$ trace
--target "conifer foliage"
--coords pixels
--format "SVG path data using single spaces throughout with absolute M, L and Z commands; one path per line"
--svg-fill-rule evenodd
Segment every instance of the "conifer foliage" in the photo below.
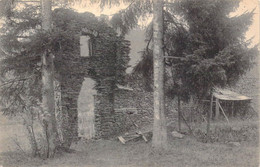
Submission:
M 166 69 L 166 84 L 167 90 L 166 95 L 173 97 L 178 95 L 182 96 L 182 100 L 188 100 L 193 94 L 200 99 L 205 98 L 211 88 L 215 86 L 221 87 L 234 84 L 242 75 L 252 67 L 255 58 L 258 53 L 257 46 L 251 47 L 251 40 L 246 40 L 245 35 L 252 22 L 254 11 L 246 12 L 240 15 L 230 16 L 230 13 L 236 11 L 240 1 L 226 0 L 212 0 L 208 1 L 198 0 L 182 0 L 165 4 L 164 13 L 164 45 Z M 142 59 L 134 68 L 134 74 L 141 75 L 150 81 L 153 69 L 147 64 L 152 64 L 152 54 L 151 47 L 147 47 L 142 55 Z M 149 26 L 147 29 L 147 36 L 148 46 L 153 46 L 150 44 L 152 37 L 152 30 Z
M 40 104 L 42 100 L 41 83 L 42 76 L 41 75 L 41 56 L 46 50 L 55 56 L 54 58 L 55 74 L 70 75 L 70 70 L 77 68 L 72 62 L 79 59 L 80 51 L 80 38 L 82 29 L 85 28 L 99 32 L 99 42 L 105 41 L 114 47 L 107 49 L 108 54 L 102 56 L 94 57 L 89 58 L 89 66 L 97 68 L 95 73 L 87 74 L 99 83 L 101 79 L 105 79 L 113 73 L 115 81 L 114 84 L 123 84 L 126 70 L 129 59 L 128 55 L 129 51 L 129 46 L 128 41 L 124 40 L 123 36 L 118 37 L 115 31 L 102 20 L 99 21 L 93 14 L 89 13 L 79 14 L 69 9 L 61 8 L 56 8 L 52 13 L 52 27 L 50 31 L 42 31 L 41 27 L 40 6 L 34 5 L 25 5 L 25 7 L 18 10 L 13 10 L 13 14 L 8 17 L 4 17 L 5 21 L 1 29 L 1 47 L 0 60 L 1 84 L 0 91 L 2 107 L 1 109 L 4 113 L 9 115 L 26 114 L 34 112 L 33 119 L 36 119 L 38 114 L 41 109 Z M 103 69 L 108 66 L 113 66 L 113 71 L 106 70 L 105 74 Z
M 230 85 L 236 82 L 239 78 L 242 75 L 251 68 L 254 58 L 258 54 L 257 46 L 249 47 L 251 41 L 245 41 L 245 34 L 252 22 L 254 11 L 244 13 L 237 16 L 231 17 L 230 13 L 236 10 L 239 5 L 239 1 L 227 0 L 212 0 L 208 1 L 198 0 L 185 0 L 176 2 L 165 13 L 166 30 L 165 41 L 167 54 L 176 58 L 166 60 L 174 70 L 175 86 L 177 89 L 182 88 L 184 94 L 196 95 L 200 99 L 206 95 L 213 86 L 223 86 Z

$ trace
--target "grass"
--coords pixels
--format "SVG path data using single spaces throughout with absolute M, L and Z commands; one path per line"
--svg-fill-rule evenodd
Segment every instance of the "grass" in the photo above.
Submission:
M 223 122 L 216 122 L 212 123 L 212 129 L 219 127 L 224 128 L 235 127 L 235 129 L 242 129 L 246 126 L 249 130 L 247 133 L 254 134 L 244 140 L 240 141 L 241 146 L 231 146 L 222 142 L 205 143 L 197 141 L 194 137 L 188 135 L 181 139 L 174 139 L 169 134 L 169 145 L 168 150 L 160 154 L 155 153 L 151 148 L 151 142 L 146 143 L 142 140 L 134 142 L 130 142 L 124 145 L 115 139 L 107 140 L 101 140 L 86 142 L 81 141 L 73 144 L 72 148 L 76 150 L 74 153 L 64 153 L 63 155 L 59 155 L 53 159 L 43 160 L 39 158 L 31 158 L 20 150 L 11 148 L 2 152 L 0 155 L 0 165 L 7 167 L 13 167 L 17 166 L 26 167 L 34 167 L 38 166 L 43 167 L 118 167 L 183 167 L 233 167 L 258 167 L 258 134 L 258 127 L 258 121 L 254 120 L 232 120 L 228 126 Z M 16 124 L 12 124 L 13 126 L 17 126 Z M 19 136 L 20 141 L 22 136 Z M 24 151 L 28 151 L 25 148 Z

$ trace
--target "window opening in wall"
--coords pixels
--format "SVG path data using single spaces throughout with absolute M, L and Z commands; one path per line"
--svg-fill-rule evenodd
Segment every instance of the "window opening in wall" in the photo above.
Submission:
M 84 36 L 80 36 L 80 56 L 83 57 L 87 57 L 92 56 L 93 50 L 93 46 L 92 41 L 90 37 L 91 36 L 85 35 Z

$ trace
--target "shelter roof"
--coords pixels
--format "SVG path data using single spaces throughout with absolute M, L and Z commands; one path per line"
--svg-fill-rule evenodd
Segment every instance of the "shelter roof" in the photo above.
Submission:
M 251 98 L 240 94 L 227 89 L 215 88 L 213 92 L 213 96 L 221 100 L 229 100 L 236 101 L 247 100 L 251 100 Z

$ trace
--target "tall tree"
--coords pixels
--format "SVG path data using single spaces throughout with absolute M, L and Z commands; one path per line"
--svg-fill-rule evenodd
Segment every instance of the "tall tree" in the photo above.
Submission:
M 180 94 L 183 100 L 187 100 L 190 96 L 195 96 L 200 99 L 206 98 L 209 94 L 209 90 L 215 86 L 229 86 L 236 82 L 239 78 L 243 74 L 252 67 L 254 59 L 258 52 L 257 46 L 250 47 L 251 40 L 245 40 L 245 33 L 252 22 L 252 18 L 254 11 L 248 12 L 232 17 L 231 18 L 230 13 L 236 10 L 240 1 L 226 0 L 212 0 L 208 1 L 198 0 L 180 0 L 168 5 L 168 10 L 164 10 L 165 36 L 165 49 L 167 69 L 173 73 L 166 78 L 174 79 L 173 82 L 167 82 L 167 90 L 170 90 L 169 95 Z M 143 59 L 138 65 L 147 64 L 144 62 L 151 59 Z M 146 69 L 142 71 L 151 71 Z
M 124 10 L 122 10 L 118 13 L 114 15 L 111 21 L 113 26 L 116 28 L 120 28 L 123 34 L 128 32 L 128 31 L 136 26 L 140 17 L 149 14 L 153 13 L 153 20 L 152 25 L 153 29 L 153 69 L 154 73 L 153 77 L 154 83 L 154 115 L 153 132 L 153 136 L 152 141 L 154 149 L 158 150 L 167 149 L 167 142 L 166 121 L 164 111 L 165 106 L 164 97 L 164 60 L 163 41 L 164 37 L 163 33 L 164 29 L 163 24 L 163 12 L 164 0 L 152 0 L 154 1 L 146 0 L 139 0 L 137 1 L 132 1 L 128 7 Z
M 53 56 L 49 52 L 47 48 L 42 56 L 42 86 L 43 84 L 42 93 L 42 121 L 43 121 L 47 144 L 46 153 L 47 157 L 53 157 L 57 145 L 58 144 L 57 139 L 54 105 L 54 100 L 53 77 Z M 13 35 L 17 35 L 14 39 L 17 47 L 9 50 L 10 52 L 6 54 L 2 54 L 9 56 L 4 63 L 9 64 L 5 62 L 17 56 L 21 57 L 27 54 L 26 48 L 29 47 L 23 44 L 27 43 L 30 39 L 30 34 L 33 34 L 37 29 L 38 21 L 37 14 L 36 10 L 31 10 L 27 11 L 28 13 L 33 12 L 28 15 L 32 16 L 29 18 L 27 14 L 26 17 L 21 16 L 17 16 L 14 11 L 17 3 L 27 3 L 22 1 L 18 2 L 14 0 L 3 0 L 1 8 L 3 8 L 3 12 L 1 12 L 1 17 L 5 17 L 7 25 L 12 26 L 18 28 L 13 33 Z M 49 32 L 51 28 L 51 6 L 52 4 L 50 0 L 42 0 L 41 8 L 42 10 L 42 17 L 41 21 L 42 25 L 42 31 Z M 28 75 L 31 72 L 27 72 L 25 68 L 22 70 L 15 69 L 21 73 Z M 10 68 L 5 68 L 5 72 L 15 70 L 9 67 Z M 35 67 L 35 65 L 28 65 L 28 68 Z M 34 55 L 32 59 L 36 60 L 38 57 Z M 9 38 L 12 36 L 5 36 L 4 34 L 3 38 Z M 9 41 L 11 43 L 6 45 L 10 47 L 13 42 Z M 35 50 L 39 49 L 39 46 L 36 46 Z M 22 29 L 26 29 L 26 31 L 19 31 Z M 24 6 L 29 6 L 31 5 L 24 4 Z M 27 38 L 27 42 L 20 42 L 26 40 Z M 28 21 L 27 24 L 29 25 L 26 25 L 26 20 Z M 39 3 L 34 1 L 33 3 Z M 38 10 L 38 5 L 36 7 Z M 33 7 L 29 9 L 34 9 Z M 26 11 L 22 12 L 26 13 Z
M 32 34 L 34 34 L 33 30 L 41 24 L 38 16 L 39 10 L 39 3 L 34 5 L 28 5 L 26 9 L 20 7 L 20 10 L 16 10 L 2 15 L 4 21 L 0 29 L 1 49 L 0 55 L 1 59 L 0 71 L 1 84 L 0 88 L 1 102 L 1 110 L 4 114 L 13 116 L 14 115 L 18 115 L 22 117 L 27 130 L 28 130 L 28 136 L 31 146 L 33 156 L 36 156 L 40 155 L 34 131 L 34 120 L 38 114 L 41 95 L 39 91 L 41 88 L 40 82 L 41 78 L 41 72 L 39 64 L 40 56 L 35 54 L 35 52 L 39 47 L 30 42 Z M 34 50 L 29 55 L 28 50 Z
M 46 134 L 47 144 L 47 157 L 53 157 L 58 143 L 57 141 L 58 139 L 56 123 L 55 114 L 55 109 L 54 88 L 54 69 L 53 54 L 50 53 L 49 50 L 45 50 L 44 54 L 42 56 L 42 100 L 43 118 L 43 122 Z M 41 10 L 42 20 L 42 29 L 45 31 L 50 31 L 51 29 L 51 20 L 52 10 L 51 12 L 52 5 L 52 1 L 50 0 L 42 0 L 41 2 L 41 6 L 42 12 Z
M 163 1 L 161 0 L 154 0 L 153 3 L 153 52 L 154 84 L 154 114 L 153 133 L 152 144 L 155 149 L 166 149 L 167 147 L 167 142 L 166 121 L 164 111 L 165 110 L 164 93 L 164 63 L 163 38 Z
M 175 73 L 181 84 L 179 84 L 183 89 L 191 95 L 197 96 L 197 98 L 202 99 L 206 97 L 210 94 L 210 90 L 214 87 L 230 86 L 238 80 L 240 76 L 250 69 L 257 54 L 257 46 L 253 47 L 249 47 L 251 41 L 245 39 L 245 34 L 252 22 L 254 11 L 248 12 L 232 17 L 229 14 L 237 9 L 240 1 L 226 0 L 212 0 L 208 1 L 198 0 L 184 0 L 180 1 L 176 1 L 174 7 L 170 8 L 167 19 L 168 22 L 172 22 L 167 27 L 166 33 L 167 33 L 166 45 L 165 47 L 169 56 L 180 58 L 170 59 L 171 67 L 174 68 Z M 182 22 L 178 21 L 177 17 L 182 19 Z
M 29 55 L 26 44 L 30 40 L 31 34 L 34 34 L 37 30 L 38 23 L 39 23 L 37 10 L 39 6 L 38 5 L 29 5 L 22 1 L 18 2 L 14 0 L 3 0 L 1 2 L 4 7 L 3 12 L 1 12 L 1 17 L 6 17 L 7 26 L 13 27 L 14 32 L 9 33 L 9 36 L 5 34 L 1 37 L 6 38 L 12 38 L 11 34 L 16 36 L 12 39 L 17 43 L 10 42 L 9 40 L 10 44 L 5 43 L 8 48 L 8 44 L 9 45 L 9 53 L 4 55 L 10 56 L 4 61 L 6 61 L 12 57 Z M 54 156 L 55 150 L 58 144 L 57 131 L 56 127 L 55 112 L 54 89 L 53 83 L 54 73 L 53 56 L 50 52 L 48 48 L 46 48 L 42 56 L 41 55 L 42 61 L 42 70 L 41 68 L 42 76 L 42 118 L 46 140 L 46 156 L 50 157 Z M 51 31 L 51 14 L 52 0 L 41 0 L 41 17 L 41 25 L 43 32 L 48 33 Z M 27 7 L 28 11 L 23 10 L 23 15 L 19 16 L 15 14 L 16 3 L 22 3 L 26 6 L 24 7 L 35 6 L 28 8 Z M 20 75 L 22 73 L 28 75 L 29 72 L 25 69 L 21 70 L 15 69 L 15 65 L 14 68 L 5 68 L 5 70 L 10 71 L 19 71 Z M 41 47 L 45 48 L 43 46 L 35 46 L 35 51 Z M 32 59 L 37 60 L 38 56 L 34 55 Z M 33 67 L 34 69 L 35 65 L 30 65 L 29 68 Z M 10 49 L 12 46 L 17 46 L 13 48 L 15 49 Z M 34 1 L 33 3 L 39 3 Z M 9 62 L 3 62 L 7 64 Z

